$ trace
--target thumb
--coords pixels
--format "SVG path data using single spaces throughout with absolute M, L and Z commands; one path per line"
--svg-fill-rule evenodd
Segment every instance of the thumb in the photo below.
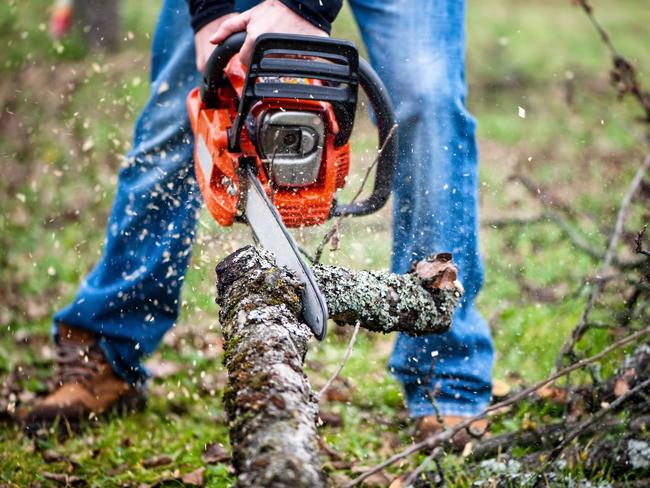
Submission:
M 214 44 L 218 44 L 222 42 L 231 35 L 235 33 L 245 31 L 250 20 L 251 16 L 250 10 L 230 18 L 223 22 L 214 34 L 209 39 L 210 43 Z

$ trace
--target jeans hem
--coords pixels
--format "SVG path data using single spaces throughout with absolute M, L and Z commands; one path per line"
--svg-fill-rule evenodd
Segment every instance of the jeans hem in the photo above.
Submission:
M 115 374 L 135 388 L 144 388 L 148 380 L 151 376 L 150 372 L 139 361 L 133 365 L 124 365 L 120 360 L 119 354 L 106 337 L 98 337 L 97 341 L 99 346 L 113 370 Z
M 407 404 L 410 417 L 417 418 L 428 416 L 439 415 L 444 416 L 471 417 L 483 413 L 489 404 L 472 405 L 452 403 L 436 402 L 436 407 L 432 404 L 409 404 L 407 400 Z

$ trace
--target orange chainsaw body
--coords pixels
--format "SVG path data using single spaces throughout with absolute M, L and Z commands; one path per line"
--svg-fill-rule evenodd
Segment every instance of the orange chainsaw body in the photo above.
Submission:
M 245 127 L 241 129 L 240 152 L 233 153 L 228 150 L 228 132 L 235 118 L 246 75 L 246 67 L 240 62 L 238 53 L 229 62 L 224 72 L 231 85 L 219 88 L 217 107 L 212 109 L 206 108 L 198 88 L 191 91 L 187 99 L 187 106 L 195 140 L 195 173 L 208 210 L 220 225 L 231 226 L 241 212 L 241 187 L 239 163 L 241 157 L 252 158 L 255 162 L 259 179 L 267 194 L 274 204 L 287 228 L 318 225 L 326 221 L 332 208 L 335 192 L 344 186 L 348 174 L 350 161 L 350 147 L 348 142 L 336 148 L 335 137 L 340 129 L 330 103 L 311 100 L 280 99 L 266 98 L 256 103 L 249 112 L 253 115 L 270 109 L 281 110 L 297 110 L 317 114 L 325 124 L 325 139 L 318 177 L 312 184 L 297 187 L 277 185 L 271 181 L 268 161 L 261 158 Z

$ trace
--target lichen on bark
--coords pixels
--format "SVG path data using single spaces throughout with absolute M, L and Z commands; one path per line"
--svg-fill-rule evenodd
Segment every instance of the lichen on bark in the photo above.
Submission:
M 358 320 L 363 327 L 376 332 L 386 333 L 400 331 L 413 335 L 446 332 L 450 327 L 452 315 L 463 292 L 463 288 L 457 279 L 457 272 L 450 255 L 445 253 L 435 255 L 416 264 L 410 273 L 400 275 L 384 271 L 354 271 L 340 267 L 318 265 L 313 268 L 314 275 L 327 301 L 330 318 L 339 323 L 354 323 Z

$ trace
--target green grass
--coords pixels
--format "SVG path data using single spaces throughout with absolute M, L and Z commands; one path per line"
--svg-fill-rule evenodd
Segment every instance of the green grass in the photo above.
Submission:
M 6 376 L 19 365 L 30 374 L 21 381 L 27 391 L 42 391 L 49 366 L 42 358 L 51 352 L 47 339 L 51 313 L 68 303 L 80 281 L 98 258 L 122 154 L 128 149 L 133 122 L 148 95 L 148 49 L 159 2 L 123 2 L 125 39 L 116 53 L 88 53 L 78 35 L 60 43 L 50 41 L 46 31 L 48 0 L 11 1 L 0 12 L 0 97 L 2 103 L 0 150 L 4 168 L 0 189 L 0 375 Z M 597 222 L 580 219 L 593 246 L 604 249 L 605 231 L 613 225 L 616 204 L 636 163 L 639 109 L 628 101 L 619 104 L 608 82 L 609 58 L 586 17 L 568 1 L 531 2 L 472 0 L 468 6 L 468 53 L 469 107 L 478 119 L 482 166 L 481 207 L 485 221 L 511 215 L 535 215 L 539 205 L 507 177 L 519 166 L 577 210 L 597 217 Z M 250 239 L 243 228 L 222 230 L 204 213 L 199 223 L 199 236 L 185 283 L 180 323 L 156 355 L 183 366 L 183 371 L 154 381 L 150 403 L 145 411 L 85 429 L 82 435 L 64 443 L 53 436 L 31 441 L 9 422 L 0 423 L 0 485 L 27 486 L 38 481 L 48 486 L 42 472 L 68 473 L 71 462 L 46 463 L 41 453 L 52 449 L 77 463 L 74 474 L 94 486 L 148 483 L 201 467 L 204 444 L 228 441 L 221 406 L 222 369 L 218 342 L 213 268 L 218 259 Z M 577 251 L 551 223 L 499 229 L 485 226 L 481 237 L 487 278 L 478 306 L 493 328 L 498 357 L 495 373 L 501 379 L 518 375 L 527 383 L 543 377 L 552 369 L 558 350 L 581 312 L 586 296 L 581 281 L 596 269 L 593 260 Z M 411 435 L 399 386 L 384 370 L 393 337 L 363 334 L 342 374 L 350 384 L 349 402 L 329 402 L 324 409 L 342 415 L 343 427 L 323 427 L 323 436 L 348 462 L 367 466 L 386 458 L 389 451 L 381 442 L 388 432 L 405 444 Z M 390 211 L 343 223 L 340 250 L 325 253 L 325 261 L 360 268 L 387 268 L 390 251 Z M 637 64 L 642 81 L 650 71 L 650 62 L 644 45 L 650 14 L 644 1 L 594 1 L 596 12 L 622 53 Z M 347 338 L 331 334 L 323 344 L 314 344 L 308 356 L 308 371 L 314 385 L 322 385 L 342 358 Z M 353 155 L 366 164 L 370 163 L 375 140 L 364 112 L 360 112 Z M 547 413 L 527 406 L 496 423 L 496 431 L 515 429 L 526 415 L 540 418 Z M 207 467 L 206 478 L 210 486 L 226 486 L 234 479 L 226 464 Z M 337 36 L 359 39 L 348 8 L 334 27 Z M 172 457 L 171 465 L 145 469 L 143 461 L 161 453 Z M 470 486 L 469 475 L 451 459 L 455 486 Z M 312 251 L 323 231 L 307 230 L 299 238 Z M 598 349 L 610 336 L 600 332 L 582 347 Z M 217 386 L 213 395 L 200 386 L 206 376 Z M 32 337 L 31 344 L 15 341 L 22 333 Z M 526 109 L 526 118 L 518 117 L 518 106 Z

